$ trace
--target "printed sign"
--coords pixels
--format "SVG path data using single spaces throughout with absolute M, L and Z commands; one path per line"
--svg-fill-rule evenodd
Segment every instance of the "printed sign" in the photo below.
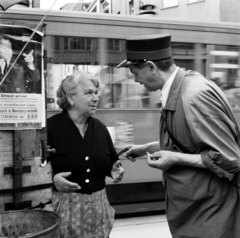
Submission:
M 0 25 L 0 130 L 40 129 L 45 126 L 45 122 L 46 118 L 45 113 L 45 99 L 43 71 L 43 49 L 42 40 L 43 34 L 37 31 L 33 35 L 34 30 L 26 27 L 11 25 Z

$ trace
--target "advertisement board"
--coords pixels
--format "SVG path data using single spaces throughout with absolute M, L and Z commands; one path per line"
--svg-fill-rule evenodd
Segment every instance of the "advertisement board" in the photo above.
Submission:
M 35 129 L 42 129 L 45 125 L 45 89 L 43 73 L 43 43 L 42 45 L 43 34 L 30 28 L 12 25 L 4 25 L 0 24 L 0 130 L 12 130 Z

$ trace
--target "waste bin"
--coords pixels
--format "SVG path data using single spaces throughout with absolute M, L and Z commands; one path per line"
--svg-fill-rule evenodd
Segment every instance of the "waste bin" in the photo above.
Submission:
M 60 227 L 61 219 L 56 213 L 48 211 L 42 210 L 20 210 L 16 211 L 9 211 L 0 213 L 0 237 L 15 238 L 60 238 Z

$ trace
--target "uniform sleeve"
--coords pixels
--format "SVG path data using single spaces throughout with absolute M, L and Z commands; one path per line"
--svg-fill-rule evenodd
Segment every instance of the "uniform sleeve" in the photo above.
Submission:
M 237 141 L 237 131 L 234 123 L 230 120 L 226 110 L 227 104 L 220 94 L 210 88 L 205 88 L 205 89 L 191 95 L 188 100 L 185 101 L 186 105 L 185 111 L 189 127 L 194 141 L 201 150 L 201 158 L 206 167 L 218 176 L 227 179 L 240 187 L 239 177 L 240 165 L 240 150 Z

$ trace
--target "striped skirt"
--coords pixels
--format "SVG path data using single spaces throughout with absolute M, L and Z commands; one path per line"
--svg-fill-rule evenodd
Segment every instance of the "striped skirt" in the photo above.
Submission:
M 105 188 L 102 190 L 98 191 L 91 194 L 71 193 L 64 193 L 53 191 L 53 196 L 52 200 L 53 202 L 54 210 L 61 218 L 61 238 L 108 238 L 113 226 L 114 218 L 114 210 L 109 203 L 107 197 Z

